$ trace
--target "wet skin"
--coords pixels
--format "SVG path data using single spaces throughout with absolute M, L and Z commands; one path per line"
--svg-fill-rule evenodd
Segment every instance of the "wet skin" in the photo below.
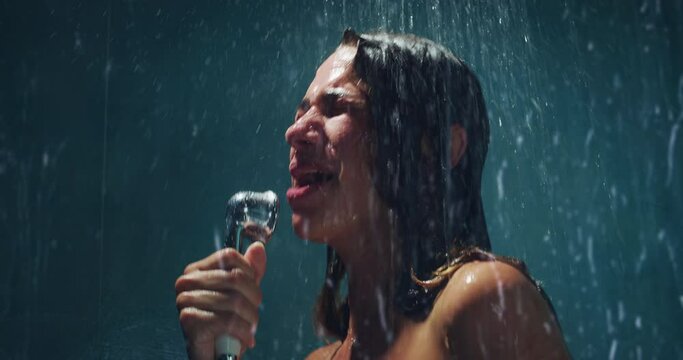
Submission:
M 303 238 L 330 245 L 339 253 L 347 267 L 349 280 L 350 329 L 345 339 L 321 348 L 309 355 L 309 359 L 385 358 L 390 359 L 439 358 L 482 359 L 565 359 L 569 357 L 561 332 L 546 303 L 531 283 L 515 268 L 501 262 L 473 262 L 465 265 L 454 274 L 437 298 L 430 316 L 422 322 L 413 322 L 396 313 L 386 304 L 391 295 L 390 280 L 394 271 L 391 250 L 395 235 L 392 231 L 392 214 L 382 202 L 372 184 L 371 145 L 367 136 L 371 119 L 366 94 L 367 88 L 353 73 L 352 64 L 355 48 L 341 45 L 319 68 L 286 135 L 290 147 L 290 171 L 292 175 L 292 187 L 288 193 L 288 200 L 292 208 L 292 222 L 296 233 Z M 467 146 L 466 134 L 460 126 L 451 127 L 451 157 L 455 166 Z M 327 176 L 311 176 L 317 172 Z
M 500 262 L 475 262 L 467 264 L 453 274 L 444 290 L 440 293 L 428 318 L 421 322 L 414 322 L 393 311 L 390 302 L 392 292 L 391 281 L 396 270 L 395 217 L 382 202 L 372 184 L 371 149 L 369 130 L 370 115 L 365 85 L 354 75 L 351 64 L 356 48 L 341 46 L 320 66 L 285 136 L 290 146 L 290 169 L 292 184 L 286 195 L 292 209 L 292 227 L 301 238 L 330 245 L 341 256 L 347 268 L 350 315 L 349 331 L 344 340 L 321 348 L 309 355 L 309 359 L 348 359 L 352 358 L 425 359 L 453 358 L 466 359 L 565 359 L 569 357 L 559 329 L 547 305 L 526 277 L 510 266 Z M 188 266 L 176 282 L 176 301 L 189 359 L 213 360 L 215 338 L 225 334 L 240 340 L 243 351 L 256 345 L 254 336 L 258 322 L 258 307 L 262 300 L 260 282 L 266 270 L 266 254 L 262 243 L 254 242 L 243 255 L 233 249 L 222 249 Z M 457 125 L 451 128 L 451 156 L 454 166 L 467 146 L 465 131 Z
M 369 122 L 370 114 L 363 86 L 354 75 L 349 65 L 355 53 L 353 48 L 342 48 L 320 66 L 316 76 L 297 109 L 294 122 L 286 131 L 285 139 L 291 145 L 289 170 L 292 176 L 292 186 L 287 192 L 287 199 L 293 211 L 292 222 L 295 231 L 300 237 L 314 241 L 327 243 L 341 253 L 347 254 L 358 249 L 353 242 L 348 241 L 348 235 L 363 233 L 369 227 L 378 227 L 378 214 L 387 212 L 372 184 L 370 165 Z M 322 175 L 324 181 L 314 181 Z

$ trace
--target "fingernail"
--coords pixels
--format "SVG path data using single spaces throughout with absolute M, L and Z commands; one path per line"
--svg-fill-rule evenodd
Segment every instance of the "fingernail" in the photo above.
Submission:
M 253 324 L 250 330 L 252 335 L 255 335 L 257 330 L 257 324 Z

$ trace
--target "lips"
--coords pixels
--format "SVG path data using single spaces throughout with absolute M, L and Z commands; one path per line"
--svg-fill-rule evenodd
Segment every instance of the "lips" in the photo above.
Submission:
M 302 165 L 294 161 L 290 165 L 290 172 L 292 176 L 292 187 L 287 192 L 287 198 L 292 206 L 299 204 L 312 195 L 317 192 L 336 177 L 336 172 L 329 167 L 313 164 Z

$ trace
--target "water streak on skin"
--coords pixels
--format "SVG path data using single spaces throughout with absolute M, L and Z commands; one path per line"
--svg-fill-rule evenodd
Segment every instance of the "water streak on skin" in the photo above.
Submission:
M 497 315 L 500 321 L 501 319 L 502 321 L 503 314 L 505 310 L 505 296 L 503 290 L 503 282 L 500 278 L 500 274 L 499 273 L 495 267 L 492 267 L 496 280 L 497 290 L 499 302 L 499 307 L 498 309 L 494 309 L 494 311 Z

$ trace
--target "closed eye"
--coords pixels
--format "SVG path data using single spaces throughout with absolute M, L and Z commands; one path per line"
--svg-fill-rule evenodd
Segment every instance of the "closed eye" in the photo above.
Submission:
M 302 116 L 315 104 L 326 117 L 331 117 L 354 111 L 362 111 L 366 110 L 366 103 L 365 99 L 353 95 L 347 90 L 343 88 L 330 88 L 325 91 L 316 99 L 304 98 L 297 107 L 295 118 L 295 121 Z
M 295 122 L 304 114 L 310 109 L 311 105 L 311 104 L 309 100 L 310 99 L 304 98 L 297 107 L 297 109 L 295 115 Z
M 338 88 L 332 88 L 325 92 L 323 96 L 324 111 L 329 117 L 338 115 L 356 110 L 363 110 L 365 107 L 365 101 L 357 98 L 350 94 L 347 90 Z

